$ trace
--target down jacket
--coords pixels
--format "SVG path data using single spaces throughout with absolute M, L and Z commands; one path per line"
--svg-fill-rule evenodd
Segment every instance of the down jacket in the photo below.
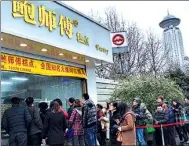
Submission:
M 87 99 L 83 107 L 83 115 L 82 113 L 83 117 L 83 127 L 85 128 L 89 128 L 95 126 L 97 123 L 97 112 L 96 107 L 92 100 L 88 99 L 88 101 Z
M 169 115 L 168 110 L 167 112 L 164 108 L 162 111 L 163 112 L 159 112 L 157 111 L 154 116 L 154 120 L 158 121 L 158 124 L 166 124 L 169 118 Z
M 21 132 L 27 132 L 27 130 L 30 126 L 31 122 L 31 117 L 27 109 L 28 108 L 23 107 L 15 106 L 5 111 L 2 118 L 2 129 L 3 129 L 10 135 Z

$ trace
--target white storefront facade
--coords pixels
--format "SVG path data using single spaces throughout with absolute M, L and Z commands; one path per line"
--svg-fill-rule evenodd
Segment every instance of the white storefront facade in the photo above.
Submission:
M 81 98 L 83 93 L 88 92 L 94 102 L 97 102 L 97 93 L 95 67 L 95 63 L 103 62 L 112 63 L 112 50 L 109 30 L 84 15 L 61 2 L 55 1 L 3 1 L 1 4 L 1 65 L 2 74 L 1 83 L 1 95 L 3 104 L 9 103 L 9 99 L 13 96 L 17 96 L 24 99 L 29 96 L 33 96 L 37 101 L 46 100 L 51 100 L 54 98 L 61 98 L 67 108 L 66 101 L 69 97 Z

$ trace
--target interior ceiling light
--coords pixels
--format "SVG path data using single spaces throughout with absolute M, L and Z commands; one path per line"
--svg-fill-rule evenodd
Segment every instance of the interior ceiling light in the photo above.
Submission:
M 47 50 L 48 49 L 44 48 L 40 50 L 43 52 L 47 52 Z
M 21 43 L 20 46 L 22 47 L 26 47 L 28 45 L 24 43 Z
M 74 55 L 73 59 L 77 59 L 76 55 L 75 57 Z
M 89 61 L 89 60 L 85 60 L 86 63 L 91 61 Z
M 2 36 L 1 38 L 1 42 L 3 40 Z
M 8 85 L 13 84 L 11 82 L 3 81 L 1 81 L 1 85 Z
M 61 56 L 65 55 L 63 53 L 59 53 L 60 57 Z
M 15 77 L 10 78 L 13 80 L 22 81 L 27 81 L 28 79 L 27 78 Z

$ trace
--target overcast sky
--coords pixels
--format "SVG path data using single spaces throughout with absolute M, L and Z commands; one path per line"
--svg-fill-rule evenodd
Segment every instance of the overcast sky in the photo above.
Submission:
M 115 6 L 118 12 L 123 15 L 123 17 L 126 21 L 135 22 L 136 22 L 139 27 L 145 31 L 146 30 L 150 28 L 153 29 L 157 36 L 162 37 L 163 30 L 159 27 L 159 23 L 167 14 L 167 10 L 169 10 L 169 13 L 178 17 L 181 19 L 181 25 L 180 23 L 179 27 L 181 30 L 183 38 L 185 53 L 188 57 L 189 55 L 189 1 L 63 1 L 63 2 L 72 7 L 80 11 L 85 14 L 88 14 L 91 9 L 92 9 L 99 12 L 99 14 L 103 16 L 105 8 L 109 7 L 110 6 Z

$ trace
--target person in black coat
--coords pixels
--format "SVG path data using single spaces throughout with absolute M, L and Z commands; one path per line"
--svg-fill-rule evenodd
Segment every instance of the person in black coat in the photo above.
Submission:
M 43 125 L 44 123 L 46 115 L 47 117 L 48 111 L 48 104 L 45 102 L 41 102 L 41 104 L 40 102 L 38 106 L 40 110 L 40 117 Z
M 25 102 L 26 102 L 27 106 L 28 106 L 28 110 L 30 114 L 32 119 L 31 126 L 29 129 L 28 134 L 28 146 L 40 146 L 41 144 L 42 139 L 41 136 L 42 131 L 43 127 L 42 123 L 38 110 L 34 105 L 33 102 L 34 104 L 34 99 L 32 97 L 28 97 Z
M 115 146 L 119 145 L 117 139 L 117 134 L 119 125 L 117 124 L 117 120 L 118 122 L 121 118 L 121 116 L 117 110 L 118 104 L 117 102 L 112 102 L 109 104 L 110 118 L 110 144 L 111 146 Z
M 69 108 L 67 112 L 68 114 L 68 119 L 70 119 L 72 112 L 74 108 L 75 99 L 73 98 L 69 98 L 68 103 L 70 107 Z
M 169 114 L 167 110 L 166 112 L 165 108 L 164 110 L 162 106 L 158 106 L 157 109 L 156 114 L 155 112 L 154 118 L 155 124 L 159 125 L 164 124 L 166 124 L 169 118 Z M 155 135 L 156 145 L 158 146 L 162 146 L 162 141 L 161 128 L 156 128 Z M 163 128 L 164 134 L 165 145 L 167 145 L 167 131 L 166 127 Z
M 172 102 L 173 105 L 172 105 L 174 113 L 175 122 L 178 123 L 176 122 L 180 122 L 182 123 L 180 124 L 175 126 L 177 132 L 179 136 L 181 142 L 187 142 L 188 140 L 187 132 L 184 126 L 184 123 L 181 122 L 184 122 L 185 120 L 183 107 L 181 103 L 176 100 L 178 99 L 174 99 Z
M 30 115 L 27 109 L 27 108 L 19 106 L 20 100 L 18 97 L 14 97 L 11 99 L 12 105 L 12 107 L 4 112 L 2 119 L 2 129 L 3 129 L 10 135 L 9 140 L 9 146 L 27 146 L 27 133 L 30 126 L 32 120 Z
M 54 101 L 52 104 L 52 112 L 49 113 L 45 119 L 44 125 L 43 136 L 43 142 L 45 138 L 46 139 L 49 146 L 63 146 L 64 144 L 64 134 L 67 127 L 67 123 L 65 118 L 61 111 L 60 106 L 58 103 L 59 102 Z

